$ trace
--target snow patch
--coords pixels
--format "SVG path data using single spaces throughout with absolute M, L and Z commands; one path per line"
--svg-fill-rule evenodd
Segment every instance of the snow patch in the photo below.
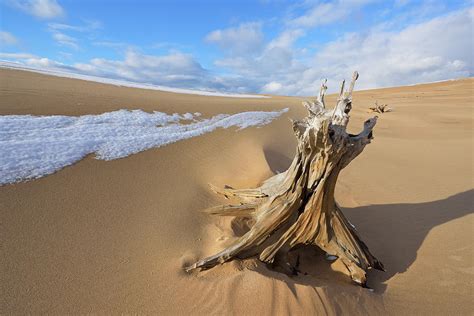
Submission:
M 235 98 L 270 98 L 269 96 L 246 94 L 235 94 L 212 91 L 207 91 L 179 88 L 175 88 L 163 86 L 144 83 L 139 83 L 121 80 L 94 76 L 68 72 L 55 69 L 47 69 L 28 66 L 18 63 L 0 60 L 0 68 L 4 68 L 18 70 L 29 71 L 53 76 L 76 79 L 95 82 L 119 86 L 160 91 L 187 94 L 210 96 L 228 97 Z
M 125 157 L 148 149 L 160 147 L 165 145 L 211 132 L 218 128 L 229 128 L 234 126 L 243 129 L 253 126 L 264 126 L 289 110 L 287 108 L 280 111 L 269 112 L 257 111 L 237 113 L 232 115 L 226 114 L 220 114 L 208 119 L 196 119 L 201 113 L 169 114 L 158 112 L 149 113 L 139 110 L 120 110 L 97 115 L 86 115 L 77 117 L 65 116 L 48 116 L 14 115 L 0 116 L 0 185 L 38 178 L 55 172 L 82 159 L 89 154 L 94 153 L 97 159 L 106 160 L 112 160 Z M 185 121 L 189 124 L 181 124 L 180 121 Z

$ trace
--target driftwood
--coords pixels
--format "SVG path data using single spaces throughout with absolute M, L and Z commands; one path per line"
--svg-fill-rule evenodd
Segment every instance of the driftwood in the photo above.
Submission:
M 372 112 L 380 113 L 380 114 L 388 112 L 392 112 L 393 110 L 393 109 L 388 107 L 388 104 L 383 104 L 379 105 L 377 101 L 375 101 L 375 105 L 371 107 L 369 107 L 369 113 Z
M 346 218 L 335 201 L 334 194 L 337 179 L 340 171 L 359 155 L 372 138 L 372 132 L 378 117 L 369 118 L 364 124 L 363 130 L 357 135 L 347 134 L 346 129 L 352 104 L 352 92 L 359 73 L 355 72 L 348 90 L 344 91 L 344 81 L 335 108 L 331 110 L 326 109 L 324 99 L 327 87 L 325 81 L 321 86 L 320 92 L 315 102 L 302 102 L 310 114 L 305 119 L 292 121 L 294 133 L 298 141 L 295 158 L 287 171 L 276 175 L 266 180 L 260 187 L 253 189 L 234 189 L 227 186 L 222 189 L 210 186 L 215 192 L 229 198 L 239 199 L 239 204 L 217 206 L 206 211 L 211 214 L 225 216 L 246 217 L 252 219 L 254 223 L 248 232 L 233 242 L 229 247 L 214 255 L 200 260 L 185 269 L 189 271 L 197 268 L 206 269 L 233 259 L 254 256 L 267 263 L 278 263 L 291 268 L 287 253 L 297 245 L 315 245 L 330 255 L 338 257 L 346 267 L 353 281 L 363 286 L 366 284 L 366 272 L 369 268 L 384 269 L 382 263 L 373 256 L 359 236 L 355 228 Z

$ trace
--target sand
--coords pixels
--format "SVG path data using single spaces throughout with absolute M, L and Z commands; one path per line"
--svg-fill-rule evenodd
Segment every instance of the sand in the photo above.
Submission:
M 73 115 L 96 114 L 124 108 L 174 113 L 201 112 L 206 117 L 220 113 L 234 113 L 250 110 L 278 110 L 289 106 L 290 111 L 267 126 L 242 130 L 222 130 L 113 161 L 102 161 L 89 157 L 52 175 L 33 181 L 0 187 L 1 283 L 0 314 L 128 313 L 149 314 L 241 314 L 245 315 L 304 314 L 393 314 L 472 314 L 474 273 L 473 158 L 473 79 L 468 79 L 405 87 L 355 92 L 350 129 L 355 132 L 369 115 L 365 110 L 376 101 L 390 104 L 396 111 L 380 116 L 373 143 L 341 174 L 336 196 L 348 218 L 354 223 L 371 250 L 385 265 L 387 272 L 370 271 L 368 281 L 374 292 L 353 285 L 337 263 L 329 264 L 316 249 L 301 260 L 301 270 L 308 273 L 292 278 L 272 271 L 256 260 L 234 261 L 201 273 L 184 274 L 182 265 L 220 249 L 240 231 L 232 220 L 203 215 L 199 210 L 223 202 L 208 190 L 207 183 L 245 187 L 255 186 L 274 172 L 285 170 L 293 156 L 295 143 L 288 118 L 304 117 L 301 98 L 277 97 L 266 99 L 243 99 L 201 96 L 119 87 L 22 71 L 0 69 L 0 114 Z M 332 107 L 334 99 L 332 95 L 327 101 Z

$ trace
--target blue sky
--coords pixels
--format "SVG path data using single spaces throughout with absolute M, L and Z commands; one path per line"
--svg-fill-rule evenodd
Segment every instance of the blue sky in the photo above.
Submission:
M 28 0 L 2 0 L 0 4 L 0 60 L 14 61 L 33 67 L 61 70 L 90 75 L 177 87 L 237 92 L 268 93 L 292 95 L 311 95 L 322 78 L 328 78 L 334 90 L 338 87 L 336 82 L 347 76 L 356 68 L 361 74 L 359 89 L 401 85 L 471 76 L 473 72 L 473 16 L 472 1 L 397 0 L 393 1 L 371 0 L 299 1 L 268 0 L 252 1 L 176 1 L 86 0 L 82 1 Z

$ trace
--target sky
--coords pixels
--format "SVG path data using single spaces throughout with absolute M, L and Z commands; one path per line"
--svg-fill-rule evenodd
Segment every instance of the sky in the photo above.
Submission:
M 20 63 L 27 66 L 172 87 L 226 92 L 253 93 L 306 96 L 315 94 L 322 79 L 327 78 L 330 91 L 336 91 L 342 79 L 349 78 L 355 69 L 361 73 L 357 88 L 365 89 L 413 84 L 473 76 L 473 24 L 474 12 L 472 0 L 435 1 L 431 0 L 310 0 L 304 1 L 264 0 L 195 1 L 109 0 L 0 0 L 0 60 Z

